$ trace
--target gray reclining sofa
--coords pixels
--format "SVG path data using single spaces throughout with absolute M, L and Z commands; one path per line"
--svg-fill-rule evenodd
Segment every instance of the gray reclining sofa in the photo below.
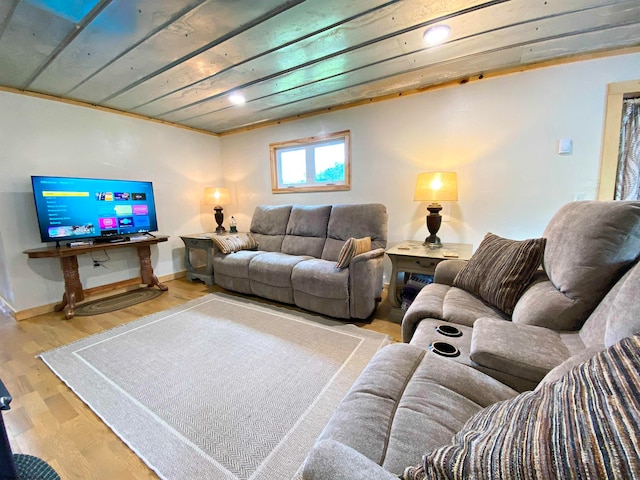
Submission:
M 241 250 L 230 253 L 214 252 L 215 283 L 226 289 L 295 305 L 304 309 L 341 319 L 366 319 L 373 313 L 381 296 L 383 285 L 383 270 L 384 250 L 386 246 L 388 214 L 383 204 L 341 204 L 334 205 L 306 206 L 302 205 L 258 206 L 253 215 L 249 231 L 259 246 L 254 250 Z M 345 268 L 337 268 L 337 262 L 347 240 L 367 238 L 371 240 L 371 250 L 353 256 Z
M 510 479 L 533 478 L 640 478 L 640 275 L 639 203 L 588 202 L 567 205 L 558 212 L 545 232 L 547 239 L 543 272 L 538 272 L 529 290 L 543 288 L 550 295 L 529 304 L 529 317 L 545 322 L 547 326 L 522 324 L 503 312 L 482 318 L 492 307 L 474 297 L 468 305 L 478 319 L 465 326 L 437 318 L 443 310 L 473 317 L 462 302 L 453 302 L 451 281 L 422 291 L 405 316 L 405 342 L 385 347 L 373 358 L 339 406 L 308 457 L 302 474 L 305 479 L 354 479 L 431 478 Z M 570 320 L 577 329 L 552 330 L 553 320 L 582 298 L 575 286 L 581 284 L 599 299 Z M 495 375 L 495 367 L 482 372 L 472 358 L 476 340 L 487 346 L 480 357 L 489 355 L 502 372 Z M 450 359 L 435 353 L 430 346 L 440 340 L 457 343 L 467 353 Z M 462 336 L 452 337 L 436 331 L 438 325 L 461 326 Z M 574 247 L 563 250 L 553 238 L 562 238 Z M 495 378 L 505 376 L 515 384 L 516 389 Z M 544 363 L 544 367 L 519 363 L 523 360 Z M 530 391 L 524 391 L 523 377 L 532 386 Z M 559 233 L 559 222 L 565 222 L 565 233 Z M 475 332 L 486 320 L 488 329 Z M 444 276 L 450 280 L 449 265 Z

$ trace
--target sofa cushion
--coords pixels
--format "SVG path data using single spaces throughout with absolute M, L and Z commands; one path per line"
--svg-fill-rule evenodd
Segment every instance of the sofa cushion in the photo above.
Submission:
M 541 316 L 546 310 L 541 310 L 539 306 L 551 305 L 553 309 L 546 317 L 554 319 L 553 329 L 570 330 L 578 329 L 618 278 L 637 259 L 640 252 L 640 202 L 622 201 L 581 201 L 567 204 L 558 210 L 545 229 L 543 235 L 547 240 L 544 254 L 543 265 L 549 279 L 542 299 L 538 292 L 545 287 L 538 285 L 523 294 L 521 301 L 523 305 L 514 311 L 513 321 L 517 323 L 540 324 L 531 319 L 529 315 Z
M 281 251 L 282 243 L 283 242 L 292 208 L 292 205 L 272 206 L 266 206 L 262 205 L 256 207 L 251 222 L 250 231 L 258 243 L 261 250 L 275 252 Z
M 336 267 L 340 269 L 348 267 L 353 257 L 360 254 L 365 253 L 371 250 L 371 238 L 369 237 L 360 238 L 358 239 L 351 237 L 345 243 L 340 252 L 337 262 Z
M 252 293 L 270 299 L 285 303 L 294 303 L 292 283 L 292 271 L 296 264 L 312 258 L 308 256 L 296 256 L 275 252 L 267 252 L 254 258 L 249 265 L 249 277 Z
M 290 235 L 308 237 L 326 237 L 329 218 L 332 209 L 331 205 L 308 206 L 304 205 L 293 205 L 286 228 L 286 234 Z
M 608 313 L 604 341 L 605 346 L 610 346 L 624 338 L 640 332 L 640 262 L 633 267 L 625 277 Z
M 604 347 L 590 347 L 568 358 L 562 363 L 558 365 L 548 372 L 542 380 L 538 384 L 534 389 L 540 389 L 544 384 L 556 382 L 557 381 L 573 368 L 585 362 L 604 349 Z
M 609 291 L 599 304 L 589 316 L 579 331 L 579 335 L 584 345 L 589 348 L 596 347 L 600 350 L 605 349 L 605 334 L 612 306 L 615 302 L 618 293 L 632 272 L 640 269 L 640 264 L 636 264 L 631 270 L 626 272 Z M 640 290 L 640 283 L 635 287 Z M 640 278 L 636 278 L 636 282 L 640 282 Z
M 294 267 L 291 275 L 293 287 L 297 291 L 308 293 L 320 298 L 348 300 L 349 296 L 349 289 L 348 285 L 349 271 L 336 270 L 334 262 L 318 259 L 310 259 L 304 262 L 297 263 Z
M 489 232 L 484 238 L 478 248 L 469 261 L 454 278 L 453 286 L 472 292 L 509 315 L 513 312 L 514 307 L 525 288 L 529 285 L 534 273 L 541 264 L 545 242 L 544 238 L 533 239 L 520 241 L 505 239 Z
M 264 252 L 252 250 L 242 250 L 230 255 L 226 255 L 216 254 L 213 259 L 214 273 L 215 277 L 219 274 L 238 278 L 249 279 L 249 265 L 252 259 L 264 253 Z
M 386 248 L 387 240 L 387 223 L 388 217 L 385 205 L 377 204 L 339 204 L 332 207 L 327 230 L 327 238 L 321 258 L 336 262 L 345 241 L 352 237 L 356 238 L 371 237 L 371 249 Z
M 317 258 L 321 256 L 324 246 L 326 238 L 312 237 L 289 235 L 285 235 L 281 247 L 282 253 L 293 255 L 304 255 Z
M 557 330 L 574 330 L 579 328 L 581 322 L 576 321 L 584 314 L 580 310 L 581 306 L 558 290 L 547 278 L 538 282 L 532 282 L 531 286 L 523 293 L 515 307 L 512 316 L 514 323 L 540 326 Z
M 318 440 L 333 440 L 347 445 L 391 472 L 401 473 L 406 465 L 406 458 L 420 458 L 425 451 L 449 442 L 453 434 L 463 426 L 467 419 L 484 407 L 494 402 L 515 396 L 517 392 L 471 368 L 443 358 L 428 354 L 422 349 L 406 344 L 394 344 L 384 348 L 375 355 L 343 400 Z
M 427 478 L 517 479 L 530 477 L 562 479 L 569 478 L 640 478 L 640 452 L 638 448 L 636 432 L 640 431 L 640 417 L 637 413 L 637 393 L 640 389 L 640 335 L 625 339 L 571 370 L 556 382 L 546 383 L 536 390 L 493 405 L 474 415 L 454 437 L 451 444 L 437 449 L 424 456 L 423 465 Z
M 339 270 L 335 268 L 335 262 L 318 259 L 310 259 L 296 265 L 292 272 L 292 282 L 294 299 L 297 306 L 337 318 L 349 319 L 352 313 L 350 309 L 349 269 Z
M 282 242 L 281 251 L 288 254 L 295 255 L 307 255 L 317 258 L 321 257 L 326 239 L 328 221 L 331 210 L 331 205 L 311 206 L 293 205 L 286 230 L 286 234 Z
M 418 323 L 424 318 L 442 319 L 460 325 L 472 326 L 478 318 L 489 317 L 506 320 L 510 319 L 505 313 L 492 306 L 470 293 L 458 288 L 442 284 L 432 283 L 424 287 L 418 294 L 404 316 L 402 323 L 402 334 L 404 342 L 410 342 Z
M 210 237 L 217 249 L 222 253 L 228 254 L 243 250 L 252 250 L 257 248 L 258 244 L 251 234 L 238 233 L 240 234 L 226 235 L 214 235 Z
M 249 265 L 252 259 L 264 253 L 264 252 L 252 250 L 241 250 L 232 254 L 215 254 L 213 259 L 214 275 L 215 283 L 224 288 L 230 290 L 248 294 L 252 294 L 249 279 Z

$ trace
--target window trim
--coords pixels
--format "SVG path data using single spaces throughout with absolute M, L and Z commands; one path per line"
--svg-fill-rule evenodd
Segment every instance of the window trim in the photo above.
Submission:
M 622 123 L 622 117 L 623 99 L 628 96 L 636 96 L 640 91 L 640 80 L 634 80 L 614 83 L 608 85 L 607 100 L 605 116 L 605 121 L 598 191 L 598 200 L 613 200 L 615 195 L 615 188 L 620 142 L 620 135 Z
M 270 154 L 272 193 L 293 193 L 339 191 L 345 191 L 350 190 L 351 184 L 351 153 L 350 130 L 342 131 L 299 139 L 282 142 L 273 143 L 269 144 Z M 345 155 L 344 174 L 345 178 L 343 184 L 306 184 L 299 186 L 278 187 L 278 150 L 294 147 L 310 147 L 316 144 L 333 140 L 335 139 L 344 139 L 345 151 Z

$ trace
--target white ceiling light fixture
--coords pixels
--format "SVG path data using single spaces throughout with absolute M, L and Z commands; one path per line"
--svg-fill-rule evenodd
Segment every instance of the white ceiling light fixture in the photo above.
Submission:
M 244 96 L 240 93 L 232 93 L 229 97 L 230 102 L 234 104 L 235 105 L 242 105 L 246 103 L 246 100 Z
M 432 27 L 426 30 L 423 36 L 424 42 L 429 45 L 435 45 L 443 43 L 451 34 L 451 29 L 448 25 L 441 24 Z

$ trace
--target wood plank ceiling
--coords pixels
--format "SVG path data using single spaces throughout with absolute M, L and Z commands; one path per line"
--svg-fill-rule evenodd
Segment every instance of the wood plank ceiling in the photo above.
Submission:
M 640 45 L 640 0 L 615 1 L 597 0 L 433 0 L 41 0 L 0 0 L 0 86 L 58 97 L 132 113 L 219 134 L 267 124 L 280 120 L 454 81 L 561 58 Z M 444 23 L 452 29 L 445 44 L 429 47 L 422 38 L 426 28 Z M 245 103 L 237 106 L 232 101 L 234 93 L 243 96 Z

